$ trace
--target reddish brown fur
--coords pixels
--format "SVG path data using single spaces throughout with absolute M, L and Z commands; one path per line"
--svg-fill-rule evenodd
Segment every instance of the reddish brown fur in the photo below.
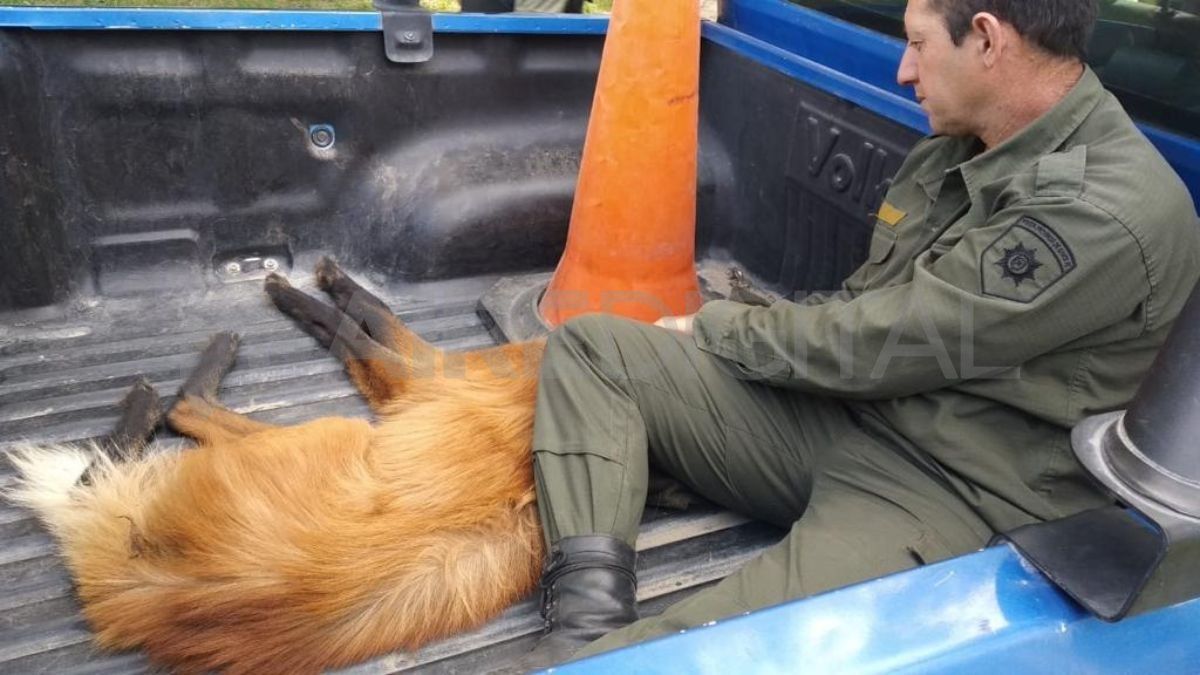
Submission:
M 414 649 L 430 641 L 481 624 L 534 589 L 544 548 L 534 501 L 530 446 L 541 341 L 464 354 L 445 354 L 432 348 L 391 316 L 386 332 L 378 327 L 358 345 L 331 345 L 377 413 L 378 422 L 331 417 L 290 427 L 276 427 L 248 419 L 198 395 L 185 396 L 168 415 L 172 427 L 200 441 L 195 450 L 109 467 L 71 503 L 81 512 L 44 514 L 63 543 L 89 620 L 104 648 L 144 648 L 152 659 L 187 673 L 221 669 L 236 673 L 305 673 L 348 664 L 395 649 Z

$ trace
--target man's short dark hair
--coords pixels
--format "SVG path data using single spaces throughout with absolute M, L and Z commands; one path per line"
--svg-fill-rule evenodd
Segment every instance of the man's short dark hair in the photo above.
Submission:
M 1098 13 L 1097 0 L 930 0 L 930 7 L 944 16 L 954 45 L 959 45 L 971 28 L 971 20 L 977 13 L 988 12 L 1010 25 L 1028 41 L 1057 56 L 1085 59 L 1087 46 Z

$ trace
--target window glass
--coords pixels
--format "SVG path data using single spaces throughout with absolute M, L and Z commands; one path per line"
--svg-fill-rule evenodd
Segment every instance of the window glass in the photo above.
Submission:
M 1200 0 L 1100 0 L 1101 14 L 1090 45 L 1088 61 L 1111 91 L 1117 95 L 1130 113 L 1142 121 L 1200 138 Z M 904 0 L 791 0 L 796 3 L 895 37 L 903 37 Z

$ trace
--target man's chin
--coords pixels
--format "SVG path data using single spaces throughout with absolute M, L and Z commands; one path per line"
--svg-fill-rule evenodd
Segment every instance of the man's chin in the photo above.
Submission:
M 971 132 L 962 125 L 950 124 L 936 117 L 930 116 L 928 118 L 931 134 L 937 136 L 954 136 L 963 137 L 972 136 Z

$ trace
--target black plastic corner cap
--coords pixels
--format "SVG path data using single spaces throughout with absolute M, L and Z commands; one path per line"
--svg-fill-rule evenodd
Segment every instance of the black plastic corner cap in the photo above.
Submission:
M 1198 488 L 1195 515 L 1200 515 L 1200 289 L 1194 291 L 1177 319 L 1174 328 L 1153 364 L 1125 415 L 1124 426 L 1131 442 L 1152 463 L 1183 480 L 1192 482 Z
M 1062 590 L 1100 619 L 1111 622 L 1119 620 L 1128 614 L 1166 555 L 1166 542 L 1161 532 L 1132 512 L 1117 505 L 1084 512 L 1059 520 L 1022 527 L 1003 535 L 1018 551 Z

